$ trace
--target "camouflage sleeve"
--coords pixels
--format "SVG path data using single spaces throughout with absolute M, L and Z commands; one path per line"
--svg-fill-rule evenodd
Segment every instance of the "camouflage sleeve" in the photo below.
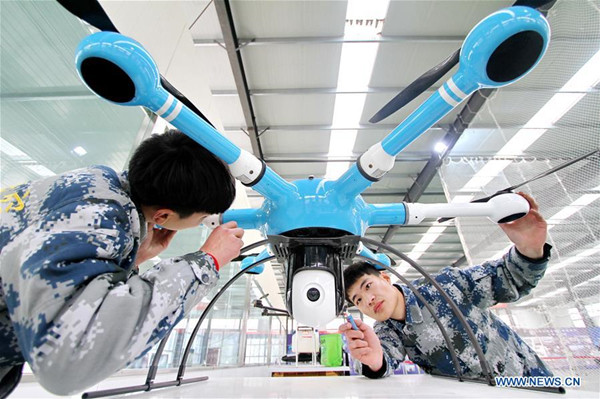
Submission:
M 21 350 L 41 384 L 54 394 L 69 394 L 86 388 L 106 378 L 151 348 L 195 306 L 216 283 L 218 276 L 212 257 L 201 252 L 164 260 L 142 275 L 128 276 L 133 246 L 123 209 L 112 205 L 98 211 L 96 203 L 94 213 L 95 220 L 90 226 L 85 207 L 74 209 L 69 213 L 70 224 L 60 221 L 32 234 L 22 234 L 11 243 L 11 257 L 16 263 L 12 273 L 3 273 L 3 285 L 9 288 L 11 300 L 7 303 Z M 77 226 L 77 222 L 86 220 L 85 224 Z
M 441 279 L 435 278 L 442 283 L 444 278 L 451 278 L 450 283 L 462 291 L 476 307 L 487 308 L 498 303 L 514 302 L 530 293 L 544 275 L 549 259 L 551 246 L 545 243 L 544 250 L 544 257 L 539 260 L 532 260 L 520 254 L 514 246 L 502 258 L 464 269 L 452 268 L 446 268 L 440 275 Z
M 361 374 L 372 379 L 387 377 L 394 374 L 395 371 L 403 361 L 406 355 L 406 352 L 400 338 L 395 331 L 384 323 L 376 323 L 374 326 L 375 333 L 379 338 L 383 351 L 383 365 L 381 369 L 377 371 L 373 371 L 367 366 L 353 359 L 352 367 L 357 374 Z

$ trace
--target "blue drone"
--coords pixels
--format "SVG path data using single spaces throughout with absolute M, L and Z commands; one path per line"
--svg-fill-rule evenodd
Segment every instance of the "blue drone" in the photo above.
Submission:
M 458 71 L 388 135 L 380 142 L 372 145 L 337 181 L 311 177 L 291 182 L 284 180 L 262 161 L 225 138 L 209 123 L 165 88 L 155 62 L 141 44 L 116 32 L 99 32 L 86 37 L 76 49 L 76 63 L 79 75 L 88 88 L 101 97 L 115 104 L 146 107 L 169 122 L 228 164 L 233 175 L 245 185 L 251 187 L 266 198 L 259 209 L 233 209 L 215 217 L 208 223 L 213 226 L 229 221 L 236 221 L 243 229 L 259 229 L 268 239 L 268 249 L 257 256 L 246 260 L 246 264 L 253 264 L 271 257 L 270 251 L 284 262 L 287 279 L 286 300 L 288 310 L 300 324 L 316 327 L 323 326 L 342 312 L 344 301 L 342 263 L 358 255 L 389 266 L 390 260 L 385 255 L 373 252 L 358 242 L 370 226 L 405 225 L 417 224 L 427 217 L 486 216 L 498 223 L 510 222 L 527 214 L 530 206 L 525 199 L 515 193 L 502 193 L 485 202 L 461 204 L 419 204 L 413 203 L 369 204 L 363 200 L 361 193 L 385 175 L 393 166 L 395 158 L 402 150 L 476 90 L 506 86 L 520 79 L 538 64 L 549 44 L 550 28 L 544 16 L 533 8 L 517 6 L 498 11 L 484 19 L 471 30 L 461 48 Z

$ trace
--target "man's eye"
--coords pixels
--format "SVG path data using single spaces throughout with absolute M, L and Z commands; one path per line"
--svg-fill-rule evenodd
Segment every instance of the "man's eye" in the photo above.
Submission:
M 371 283 L 367 283 L 366 285 L 366 289 L 367 291 L 370 287 Z
M 359 299 L 356 300 L 356 304 L 358 305 L 361 301 L 360 297 Z

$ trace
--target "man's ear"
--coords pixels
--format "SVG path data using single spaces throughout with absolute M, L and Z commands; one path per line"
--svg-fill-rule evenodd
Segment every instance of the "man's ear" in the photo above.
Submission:
M 155 224 L 162 225 L 166 222 L 171 219 L 176 215 L 175 211 L 172 210 L 167 208 L 162 208 L 158 209 L 153 213 L 152 220 Z
M 389 283 L 391 284 L 391 279 L 389 275 L 385 272 L 380 272 L 380 276 Z

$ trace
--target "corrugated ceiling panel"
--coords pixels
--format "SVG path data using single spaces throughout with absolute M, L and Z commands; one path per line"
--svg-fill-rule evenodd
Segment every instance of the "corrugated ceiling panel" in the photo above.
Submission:
M 513 1 L 499 0 L 473 1 L 458 0 L 454 1 L 443 0 L 433 1 L 416 0 L 410 1 L 391 1 L 385 21 L 393 21 L 393 23 L 385 23 L 383 31 L 383 35 L 428 35 L 437 36 L 446 35 L 450 36 L 459 35 L 465 35 L 483 18 L 497 10 L 511 5 Z
M 300 88 L 322 87 L 329 88 L 337 86 L 338 71 L 342 44 L 278 44 L 259 46 L 250 46 L 242 49 L 242 56 L 250 89 Z
M 327 125 L 331 124 L 334 107 L 334 96 L 315 95 L 287 96 L 281 96 L 257 96 L 253 97 L 253 102 L 257 118 L 257 124 L 261 126 L 296 125 Z
M 232 2 L 232 9 L 237 33 L 240 38 L 283 37 L 324 36 L 343 36 L 347 2 L 343 1 L 255 1 L 238 1 Z
M 374 87 L 403 87 L 407 85 L 427 71 L 442 61 L 460 47 L 461 43 L 457 42 L 393 42 L 380 44 L 371 79 L 370 85 Z
M 315 157 L 315 155 L 326 155 L 328 151 L 330 133 L 328 130 L 304 131 L 287 131 L 265 132 L 260 138 L 264 151 L 272 157 L 280 155 L 290 157 L 298 156 Z
M 3 1 L 1 17 L 2 55 L 2 73 L 0 77 L 2 94 L 40 91 L 45 88 L 53 89 L 61 87 L 77 87 L 81 86 L 74 67 L 74 55 L 75 49 L 81 39 L 90 33 L 79 21 L 66 11 L 56 2 L 22 2 Z

